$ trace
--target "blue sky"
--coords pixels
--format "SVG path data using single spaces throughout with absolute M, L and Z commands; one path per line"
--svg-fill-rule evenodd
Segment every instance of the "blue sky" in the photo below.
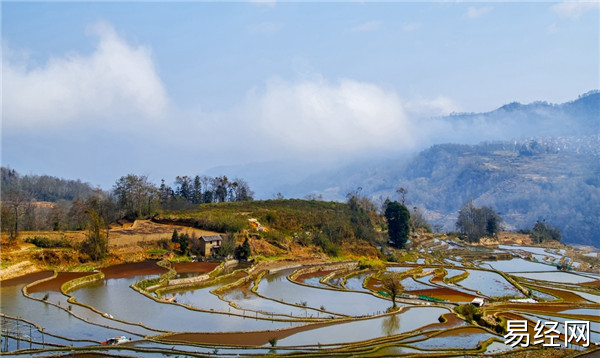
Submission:
M 24 3 L 2 2 L 2 54 L 3 68 L 2 163 L 25 173 L 41 173 L 80 179 L 108 187 L 120 176 L 128 173 L 147 174 L 155 181 L 185 174 L 198 174 L 213 166 L 288 159 L 329 160 L 367 153 L 398 153 L 423 149 L 438 130 L 427 119 L 455 112 L 486 112 L 514 100 L 523 103 L 541 100 L 557 103 L 573 100 L 580 94 L 599 87 L 599 2 L 472 3 L 318 3 L 106 2 Z M 448 133 L 448 138 L 461 142 L 459 133 Z M 481 139 L 499 139 L 490 134 Z

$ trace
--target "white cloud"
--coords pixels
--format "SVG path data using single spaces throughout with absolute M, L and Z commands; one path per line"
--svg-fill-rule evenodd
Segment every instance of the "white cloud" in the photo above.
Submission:
M 276 150 L 276 154 L 288 153 L 306 155 L 333 156 L 371 150 L 399 150 L 412 148 L 418 139 L 417 122 L 419 118 L 432 114 L 447 114 L 456 107 L 447 98 L 443 97 L 428 101 L 420 100 L 415 103 L 401 100 L 394 91 L 384 89 L 374 84 L 347 79 L 331 82 L 320 77 L 294 82 L 289 82 L 278 79 L 269 80 L 262 91 L 256 90 L 249 94 L 246 104 L 238 112 L 252 128 L 247 129 L 254 139 L 255 147 L 264 146 L 265 152 Z
M 465 16 L 469 18 L 469 19 L 473 19 L 478 18 L 492 11 L 492 7 L 490 6 L 487 6 L 479 8 L 473 7 L 469 7 Z
M 5 126 L 42 128 L 77 121 L 110 121 L 114 119 L 132 118 L 155 119 L 162 116 L 168 106 L 167 94 L 156 72 L 150 50 L 143 46 L 132 46 L 119 37 L 112 27 L 104 23 L 97 23 L 88 30 L 99 38 L 98 44 L 90 55 L 72 54 L 51 58 L 41 66 L 33 66 L 22 59 L 3 55 L 3 122 Z
M 579 18 L 582 14 L 588 11 L 596 10 L 600 8 L 600 1 L 596 0 L 578 0 L 574 1 L 568 1 L 556 4 L 552 6 L 552 10 L 564 17 L 575 19 Z
M 410 116 L 414 118 L 423 118 L 443 116 L 459 111 L 459 106 L 449 98 L 444 96 L 438 96 L 437 98 L 431 99 L 415 99 L 405 103 L 405 109 Z
M 377 29 L 382 25 L 382 21 L 369 21 L 364 23 L 363 23 L 356 26 L 350 29 L 349 31 L 354 32 L 364 32 L 373 31 Z

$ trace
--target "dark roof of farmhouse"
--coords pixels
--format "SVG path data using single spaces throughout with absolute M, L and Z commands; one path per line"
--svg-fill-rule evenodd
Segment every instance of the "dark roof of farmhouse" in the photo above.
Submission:
M 212 235 L 208 236 L 201 236 L 201 239 L 207 242 L 212 241 L 222 241 L 222 237 L 219 235 Z

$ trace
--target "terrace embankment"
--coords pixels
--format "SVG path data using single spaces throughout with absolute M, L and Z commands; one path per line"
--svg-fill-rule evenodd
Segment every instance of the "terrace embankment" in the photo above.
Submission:
M 179 273 L 207 273 L 213 271 L 219 264 L 219 262 L 180 262 L 173 264 L 173 269 Z

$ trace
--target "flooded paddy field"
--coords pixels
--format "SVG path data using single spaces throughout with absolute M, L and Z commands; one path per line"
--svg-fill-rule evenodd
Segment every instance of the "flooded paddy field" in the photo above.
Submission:
M 449 246 L 442 240 L 431 240 L 428 247 L 408 262 L 375 269 L 347 269 L 298 266 L 270 271 L 232 264 L 225 269 L 219 262 L 159 263 L 155 261 L 118 265 L 86 273 L 61 273 L 43 272 L 1 282 L 2 355 L 18 357 L 48 356 L 80 350 L 91 352 L 143 357 L 219 355 L 223 357 L 282 354 L 382 356 L 411 354 L 421 356 L 493 354 L 513 350 L 504 341 L 506 332 L 494 326 L 509 318 L 529 320 L 534 326 L 536 320 L 556 320 L 562 329 L 566 320 L 584 320 L 589 322 L 593 349 L 600 338 L 600 288 L 592 283 L 600 277 L 597 273 L 559 271 L 551 264 L 533 261 L 537 254 L 560 261 L 566 252 L 558 250 L 549 252 L 541 248 L 502 246 L 499 251 L 515 253 L 512 259 L 475 261 L 471 256 L 482 251 L 486 257 L 492 250 L 474 249 L 470 254 L 468 245 L 453 244 L 461 254 L 445 260 L 431 259 L 430 252 L 438 247 Z M 459 305 L 467 306 L 476 298 L 487 298 L 485 305 L 476 309 L 493 326 L 487 327 L 455 312 Z M 391 310 L 392 301 L 380 275 L 396 275 L 402 288 L 397 298 L 398 311 Z M 127 336 L 132 342 L 117 346 L 102 346 L 101 342 L 115 336 Z M 469 257 L 464 268 L 462 256 Z

